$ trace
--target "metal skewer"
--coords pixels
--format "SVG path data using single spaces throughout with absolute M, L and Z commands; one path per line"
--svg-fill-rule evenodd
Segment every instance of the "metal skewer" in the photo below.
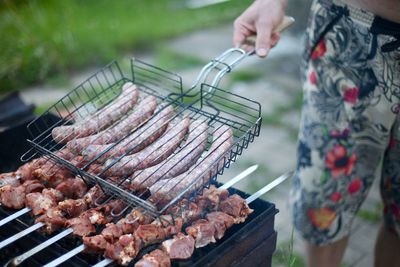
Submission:
M 55 236 L 49 239 L 37 246 L 10 261 L 14 267 L 20 264 L 27 259 L 37 253 L 56 242 L 66 236 L 73 232 L 73 228 L 68 228 Z
M 61 257 L 60 257 L 45 265 L 43 266 L 45 267 L 56 266 L 60 264 L 74 256 L 79 253 L 85 249 L 85 245 L 83 244 L 73 249 L 66 254 L 65 254 Z
M 24 230 L 4 240 L 0 242 L 0 249 L 1 249 L 9 244 L 14 242 L 19 239 L 36 230 L 44 226 L 44 223 L 39 222 Z
M 275 179 L 271 182 L 253 194 L 246 199 L 247 204 L 249 204 L 274 188 L 278 185 L 280 184 L 290 177 L 292 177 L 294 172 L 295 171 L 290 171 L 288 172 L 287 172 Z
M 253 165 L 230 180 L 225 184 L 219 187 L 218 189 L 227 189 L 235 184 L 245 178 L 252 173 L 258 168 L 258 165 Z M 69 252 L 60 257 L 45 265 L 47 267 L 51 267 L 56 266 L 64 262 L 70 258 L 81 252 L 85 249 L 85 245 L 82 244 Z M 114 261 L 110 259 L 104 259 L 104 260 L 95 265 L 95 266 L 99 267 L 100 266 L 105 266 Z
M 9 222 L 25 214 L 32 210 L 31 209 L 27 207 L 26 207 L 14 213 L 5 218 L 0 221 L 0 227 Z

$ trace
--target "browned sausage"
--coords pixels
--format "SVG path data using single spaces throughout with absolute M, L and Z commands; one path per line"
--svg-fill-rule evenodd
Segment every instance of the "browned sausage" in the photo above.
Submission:
M 168 127 L 166 133 L 151 145 L 142 151 L 132 155 L 127 156 L 122 158 L 106 172 L 106 175 L 110 176 L 117 176 L 130 175 L 136 170 L 147 168 L 156 165 L 162 161 L 174 152 L 183 140 L 188 130 L 190 121 L 187 117 L 176 124 L 172 122 Z M 114 160 L 112 158 L 106 162 L 106 166 L 112 164 Z
M 59 143 L 65 143 L 76 138 L 88 136 L 108 127 L 128 112 L 137 102 L 139 92 L 138 91 L 137 86 L 129 82 L 123 85 L 122 91 L 121 95 L 108 105 L 88 118 L 77 122 L 72 125 L 67 125 L 56 127 L 52 130 L 52 136 L 55 141 Z
M 141 101 L 130 114 L 113 126 L 94 135 L 89 136 L 72 140 L 67 143 L 67 148 L 75 153 L 79 153 L 89 145 L 92 144 L 108 144 L 117 141 L 125 136 L 133 129 L 149 118 L 153 113 L 157 105 L 156 98 L 153 96 L 148 96 Z
M 112 157 L 118 157 L 124 154 L 132 154 L 137 152 L 143 149 L 152 143 L 164 133 L 172 116 L 173 112 L 173 108 L 171 106 L 167 106 L 161 110 L 158 114 L 148 121 L 139 129 L 129 135 L 128 137 L 118 144 L 96 145 L 90 145 L 82 151 L 82 155 L 86 158 L 84 159 L 88 161 L 92 160 L 102 152 L 109 148 L 110 150 L 101 156 L 98 161 L 102 162 L 106 159 Z

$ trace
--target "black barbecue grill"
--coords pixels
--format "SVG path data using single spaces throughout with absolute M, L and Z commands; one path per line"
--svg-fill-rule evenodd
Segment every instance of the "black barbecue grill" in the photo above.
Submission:
M 113 62 L 97 72 L 27 125 L 26 129 L 20 127 L 2 132 L 1 147 L 16 141 L 20 146 L 11 153 L 9 149 L 2 150 L 7 152 L 2 156 L 8 159 L 12 158 L 12 170 L 21 163 L 17 157 L 22 154 L 21 160 L 26 162 L 38 157 L 44 158 L 52 167 L 46 174 L 51 176 L 66 167 L 89 184 L 99 185 L 106 194 L 114 198 L 123 199 L 129 205 L 125 209 L 138 207 L 154 218 L 164 214 L 183 197 L 191 201 L 211 184 L 218 185 L 217 176 L 236 159 L 259 134 L 261 123 L 261 107 L 259 103 L 216 87 L 224 74 L 230 72 L 233 67 L 249 54 L 239 49 L 230 49 L 204 67 L 194 85 L 189 90 L 183 91 L 181 77 L 133 58 L 131 62 L 132 77 L 124 75 L 117 62 Z M 60 126 L 78 123 L 93 115 L 100 116 L 113 100 L 118 101 L 123 93 L 123 86 L 131 81 L 139 89 L 139 104 L 147 96 L 155 97 L 158 106 L 153 119 L 168 107 L 173 107 L 174 113 L 168 124 L 187 118 L 207 123 L 208 139 L 205 150 L 191 167 L 176 179 L 169 179 L 175 183 L 172 187 L 175 191 L 172 197 L 165 194 L 159 199 L 150 199 L 159 192 L 151 191 L 152 185 L 145 185 L 149 189 L 142 191 L 132 190 L 125 182 L 131 183 L 136 177 L 130 173 L 117 178 L 110 179 L 108 173 L 114 165 L 118 166 L 135 147 L 116 155 L 115 148 L 133 136 L 140 136 L 153 126 L 152 118 L 145 120 L 126 134 L 112 141 L 107 148 L 97 151 L 95 158 L 88 160 L 83 157 L 78 160 L 70 160 L 61 153 L 67 147 L 66 142 L 55 141 L 53 130 Z M 223 238 L 216 243 L 196 250 L 189 260 L 172 262 L 176 266 L 255 266 L 270 265 L 276 242 L 276 233 L 274 229 L 274 217 L 277 212 L 273 204 L 258 199 L 249 205 L 255 210 L 244 223 L 235 225 L 226 232 Z M 47 237 L 35 231 L 44 224 L 34 223 L 28 213 L 30 209 L 25 208 L 17 218 L 0 228 L 2 252 L 0 262 L 11 264 L 14 257 L 26 252 L 40 244 L 44 247 L 23 260 L 21 265 L 39 266 L 55 259 L 63 266 L 81 266 L 97 264 L 104 267 L 108 262 L 100 255 L 88 255 L 80 253 L 84 248 L 79 239 L 70 235 L 71 229 L 59 231 Z M 193 142 L 188 136 L 174 153 L 168 156 L 154 172 L 155 173 L 187 147 Z M 231 131 L 231 141 L 223 140 L 217 148 L 212 145 L 227 132 Z M 134 109 L 130 114 L 125 114 L 109 128 L 113 127 L 135 113 Z M 2 219 L 14 212 L 0 207 Z M 142 249 L 138 258 L 157 247 L 151 246 Z M 229 193 L 237 193 L 243 197 L 247 197 L 246 193 L 231 189 Z M 185 182 L 186 177 L 191 177 L 190 183 L 183 187 L 178 184 Z M 7 238 L 17 233 L 25 237 L 19 238 Z M 218 158 L 208 159 L 219 150 Z M 184 161 L 192 151 L 179 160 Z M 8 166 L 1 166 L 3 171 L 7 171 Z M 14 140 L 18 136 L 22 138 L 18 141 Z M 195 175 L 191 175 L 192 170 L 196 170 Z M 169 213 L 172 217 L 179 214 Z M 111 214 L 115 219 L 119 215 Z M 77 138 L 70 138 L 74 143 Z M 170 138 L 159 149 L 171 140 Z M 222 134 L 215 135 L 225 129 Z M 28 134 L 27 142 L 24 140 Z
M 244 223 L 236 225 L 228 230 L 223 239 L 216 243 L 196 250 L 192 257 L 185 261 L 175 261 L 172 266 L 270 266 L 272 254 L 275 250 L 277 233 L 274 229 L 274 216 L 278 212 L 274 205 L 259 198 L 249 206 L 255 210 Z M 0 169 L 2 173 L 14 170 L 21 164 L 20 155 L 30 147 L 26 139 L 28 134 L 26 127 L 27 123 L 17 123 L 17 126 L 9 127 L 4 131 L 0 133 L 0 150 L 9 152 L 0 154 Z M 78 238 L 69 237 L 59 241 L 23 262 L 20 266 L 41 266 L 63 255 L 81 243 Z M 49 239 L 50 238 L 36 231 L 0 250 L 0 265 L 10 266 L 10 260 Z M 33 219 L 28 213 L 0 228 L 0 241 L 25 229 L 33 224 Z M 81 253 L 71 258 L 60 266 L 88 266 L 93 265 L 103 260 L 102 256 Z M 0 207 L 0 220 L 15 212 L 14 210 L 10 210 Z M 231 188 L 230 193 L 237 193 L 246 198 L 246 193 Z M 54 122 L 60 119 L 48 113 L 47 119 Z M 139 255 L 138 258 L 155 247 L 153 246 L 144 249 Z

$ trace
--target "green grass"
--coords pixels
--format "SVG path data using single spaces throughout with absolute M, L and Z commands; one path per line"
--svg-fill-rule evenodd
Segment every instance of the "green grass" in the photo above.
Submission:
M 5 0 L 0 2 L 0 34 L 2 38 L 0 45 L 0 93 L 31 84 L 46 80 L 49 76 L 59 73 L 67 73 L 72 70 L 78 70 L 90 64 L 102 64 L 121 55 L 126 51 L 134 52 L 139 48 L 145 48 L 158 43 L 159 39 L 175 36 L 199 28 L 211 26 L 224 21 L 231 21 L 245 9 L 251 1 L 247 0 L 243 1 L 236 0 L 196 10 L 180 9 L 173 8 L 174 1 L 154 0 L 123 0 L 117 1 L 95 0 L 82 1 L 78 0 L 61 1 L 41 0 L 20 1 L 12 0 Z
M 374 210 L 366 210 L 360 209 L 357 214 L 358 217 L 367 222 L 374 224 L 378 224 L 381 222 L 382 218 L 382 213 L 383 207 L 382 203 L 378 202 L 375 206 Z
M 273 266 L 278 265 L 282 265 L 286 267 L 304 267 L 305 265 L 304 259 L 293 251 L 294 239 L 294 228 L 292 228 L 291 236 L 289 241 L 280 244 L 277 249 L 273 256 L 272 260 Z
M 245 71 L 244 70 L 240 71 L 235 71 L 229 75 L 231 76 L 229 77 L 231 82 L 251 82 L 259 79 L 265 75 L 263 72 L 255 70 L 249 70 Z
M 156 52 L 156 66 L 162 66 L 163 69 L 170 70 L 180 70 L 189 68 L 193 67 L 204 66 L 207 62 L 197 57 L 180 53 L 176 52 L 164 47 L 157 47 Z

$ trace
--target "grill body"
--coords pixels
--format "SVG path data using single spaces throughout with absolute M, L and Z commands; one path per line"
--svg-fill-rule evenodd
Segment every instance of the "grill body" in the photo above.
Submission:
M 278 211 L 272 203 L 259 199 L 249 205 L 254 211 L 243 224 L 235 225 L 227 231 L 224 237 L 216 243 L 196 250 L 192 257 L 185 261 L 174 261 L 173 266 L 185 267 L 190 266 L 271 266 L 271 257 L 276 248 L 276 240 L 277 234 L 274 228 L 274 218 Z M 28 135 L 25 124 L 21 122 L 18 126 L 12 127 L 0 133 L 0 150 L 5 153 L 0 153 L 0 168 L 1 172 L 13 171 L 22 163 L 18 157 L 30 147 L 26 139 Z M 22 266 L 41 266 L 73 249 L 81 243 L 77 238 L 65 238 L 23 262 Z M 0 265 L 2 266 L 14 257 L 45 241 L 47 237 L 38 232 L 34 232 L 3 249 L 0 254 Z M 24 215 L 17 220 L 7 224 L 0 228 L 0 241 L 32 225 L 34 221 L 30 215 Z M 99 255 L 89 255 L 80 253 L 66 262 L 61 266 L 89 266 L 101 261 L 103 257 Z M 4 218 L 14 212 L 0 207 L 0 219 Z M 157 246 L 153 245 L 144 249 L 139 255 L 138 259 Z M 236 193 L 244 197 L 248 197 L 246 193 L 232 188 L 229 193 Z M 47 119 L 51 121 L 58 120 L 55 116 L 49 114 Z M 130 266 L 134 265 L 133 261 Z

